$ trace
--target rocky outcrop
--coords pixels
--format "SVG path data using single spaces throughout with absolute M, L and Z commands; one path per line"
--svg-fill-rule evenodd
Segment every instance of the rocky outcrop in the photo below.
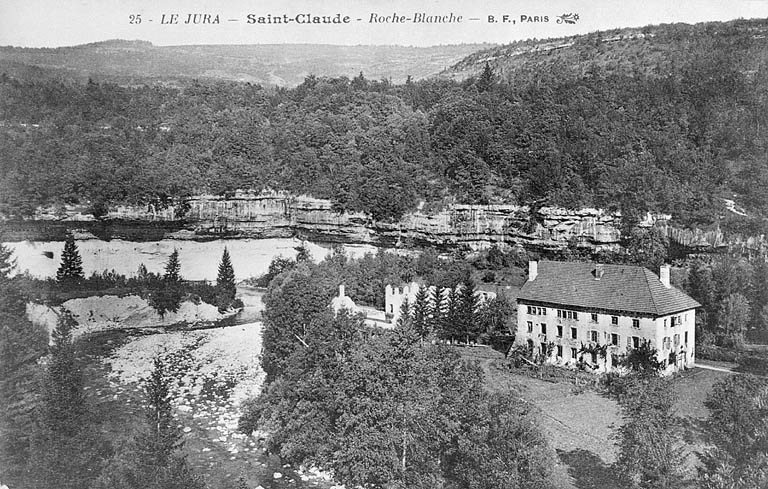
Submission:
M 133 240 L 156 240 L 165 238 L 198 240 L 228 238 L 280 238 L 297 237 L 319 242 L 368 244 L 387 247 L 427 245 L 449 248 L 464 246 L 474 249 L 485 248 L 495 243 L 524 247 L 530 250 L 558 250 L 574 243 L 597 250 L 618 249 L 621 236 L 621 214 L 597 209 L 571 210 L 553 207 L 532 208 L 515 205 L 452 205 L 443 210 L 434 212 L 417 211 L 406 215 L 397 222 L 376 221 L 365 213 L 337 212 L 328 200 L 277 192 L 238 192 L 229 196 L 199 195 L 177 205 L 163 208 L 122 206 L 110 211 L 106 219 L 95 221 L 80 208 L 40 210 L 33 221 L 0 223 L 3 241 L 41 238 L 35 234 L 35 229 L 47 239 L 53 234 L 62 234 L 69 229 L 79 229 L 100 238 L 109 237 Z M 665 229 L 672 240 L 688 248 L 713 250 L 727 245 L 720 232 L 706 232 L 675 229 L 668 224 L 672 216 L 648 214 L 641 226 L 657 226 Z

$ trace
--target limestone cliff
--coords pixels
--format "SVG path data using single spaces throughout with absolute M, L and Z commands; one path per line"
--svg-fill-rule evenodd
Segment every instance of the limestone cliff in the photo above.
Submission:
M 336 212 L 328 200 L 277 192 L 238 192 L 230 196 L 198 195 L 178 205 L 159 209 L 151 207 L 120 207 L 113 209 L 102 221 L 95 221 L 81 209 L 41 209 L 34 219 L 40 227 L 45 222 L 48 229 L 81 229 L 128 239 L 152 239 L 169 238 L 201 240 L 219 238 L 282 238 L 296 236 L 314 241 L 395 246 L 431 245 L 449 248 L 463 245 L 474 249 L 487 247 L 494 243 L 523 246 L 532 250 L 549 250 L 562 248 L 573 242 L 596 249 L 615 249 L 620 245 L 621 214 L 595 209 L 570 210 L 551 207 L 532 209 L 527 206 L 507 205 L 452 205 L 438 212 L 414 212 L 395 222 L 376 221 L 364 213 Z M 670 224 L 671 215 L 648 215 L 641 225 L 663 227 L 674 242 L 693 249 L 711 250 L 723 247 L 726 243 L 719 231 L 706 232 L 677 229 Z M 34 222 L 0 222 L 4 240 L 34 239 Z

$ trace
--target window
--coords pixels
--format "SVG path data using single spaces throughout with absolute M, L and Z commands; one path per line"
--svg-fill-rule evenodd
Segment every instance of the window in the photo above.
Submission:
M 618 346 L 619 344 L 619 335 L 614 333 L 612 333 L 611 336 L 611 345 Z
M 527 331 L 528 333 L 532 333 L 533 331 L 533 323 L 532 321 L 528 321 L 527 324 Z
M 577 359 L 577 349 L 575 348 L 571 348 L 571 358 L 573 359 Z
M 541 313 L 542 315 L 546 315 L 547 313 L 547 312 L 546 308 L 541 308 Z
M 598 322 L 598 314 L 594 313 L 591 313 L 591 321 L 594 322 Z
M 618 317 L 616 316 L 611 316 L 611 324 L 614 325 L 618 325 Z
M 639 328 L 640 326 L 639 319 L 632 319 L 632 326 L 635 328 Z
M 663 325 L 665 329 L 666 327 L 667 329 L 667 319 L 664 319 Z
M 597 356 L 596 352 L 591 352 L 590 355 L 591 359 L 591 363 L 593 364 L 597 364 Z
M 531 306 L 527 306 L 527 314 L 533 314 L 532 308 Z
M 639 348 L 640 344 L 640 338 L 635 336 L 636 337 L 632 337 L 632 344 L 635 349 Z
M 590 331 L 590 340 L 593 342 L 598 342 L 598 331 Z
M 627 337 L 627 349 L 631 349 L 632 347 L 632 339 L 631 337 Z
M 572 327 L 571 330 L 571 338 L 573 339 L 577 339 L 578 335 L 577 334 L 577 329 Z
M 393 304 L 390 304 L 390 313 L 393 313 L 394 308 Z
M 684 334 L 684 342 L 687 346 L 688 342 L 688 334 L 687 330 Z
M 675 317 L 671 317 L 671 327 L 675 327 L 676 325 L 676 319 Z
M 578 313 L 574 311 L 573 314 L 573 318 L 574 320 L 578 320 Z
M 547 344 L 543 342 L 541 343 L 540 344 L 541 350 L 542 355 L 547 355 Z
M 533 342 L 531 339 L 528 339 L 527 342 L 529 350 L 533 350 L 534 343 Z
M 677 348 L 679 346 L 680 342 L 680 336 L 679 334 L 675 334 L 673 338 L 675 348 Z
M 563 317 L 562 316 L 563 311 L 558 309 L 557 312 L 557 317 L 559 318 Z
M 546 335 L 547 333 L 547 328 L 545 323 L 541 323 L 540 327 L 541 329 L 541 333 L 542 335 Z
M 562 358 L 563 354 L 563 347 L 560 345 L 558 345 L 557 348 L 557 356 L 558 358 Z
M 563 327 L 558 325 L 557 328 L 557 337 L 562 337 L 563 335 Z

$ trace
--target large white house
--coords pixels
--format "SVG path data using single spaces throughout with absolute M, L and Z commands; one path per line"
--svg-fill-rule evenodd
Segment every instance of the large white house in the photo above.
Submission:
M 695 362 L 695 309 L 701 305 L 683 292 L 670 284 L 670 266 L 661 266 L 659 277 L 644 267 L 573 262 L 531 261 L 529 265 L 529 276 L 518 295 L 516 345 L 526 344 L 539 354 L 552 346 L 547 362 L 567 365 L 582 360 L 599 369 L 610 369 L 612 355 L 620 355 L 648 340 L 658 350 L 657 359 L 667 363 L 669 369 L 692 367 Z M 595 352 L 594 347 L 607 345 L 605 358 Z

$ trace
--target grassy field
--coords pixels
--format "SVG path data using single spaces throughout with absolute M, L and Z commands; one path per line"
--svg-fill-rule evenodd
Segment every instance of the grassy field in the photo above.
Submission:
M 550 445 L 557 453 L 559 462 L 554 468 L 553 474 L 555 487 L 559 489 L 616 489 L 616 480 L 609 467 L 616 460 L 617 450 L 613 436 L 623 422 L 618 404 L 589 385 L 575 385 L 571 382 L 554 382 L 532 378 L 526 375 L 496 368 L 497 362 L 504 356 L 487 348 L 460 348 L 463 357 L 479 362 L 486 374 L 486 384 L 489 389 L 510 391 L 535 404 L 541 411 L 540 426 L 547 435 Z M 671 379 L 675 386 L 677 401 L 674 407 L 675 414 L 680 417 L 689 456 L 688 461 L 689 470 L 693 470 L 697 461 L 695 454 L 706 446 L 706 429 L 703 422 L 709 414 L 704 402 L 714 383 L 726 376 L 734 374 L 695 368 Z

